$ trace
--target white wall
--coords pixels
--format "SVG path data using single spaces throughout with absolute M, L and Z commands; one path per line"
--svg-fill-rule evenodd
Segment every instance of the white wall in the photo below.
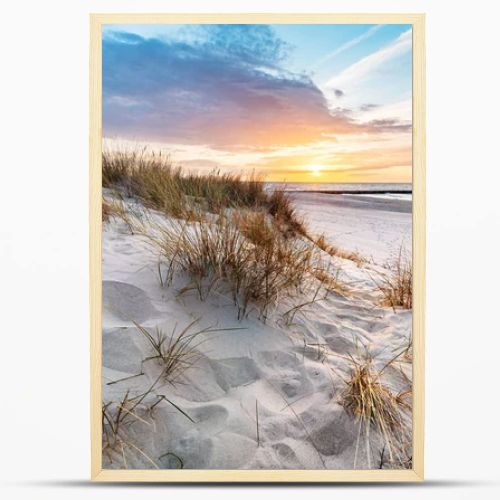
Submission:
M 339 491 L 321 487 L 308 492 L 298 488 L 273 488 L 276 498 L 296 498 L 310 494 L 323 498 L 338 494 L 345 498 L 421 497 L 430 493 L 446 498 L 498 498 L 499 485 L 486 482 L 499 475 L 499 364 L 500 340 L 499 309 L 500 206 L 499 144 L 498 1 L 334 1 L 280 2 L 267 0 L 223 1 L 70 1 L 46 0 L 42 2 L 11 1 L 2 5 L 0 77 L 2 130 L 0 211 L 1 377 L 0 476 L 5 479 L 6 498 L 66 498 L 109 497 L 132 498 L 144 493 L 136 488 L 85 486 L 89 473 L 88 248 L 87 189 L 88 83 L 88 12 L 164 11 L 237 11 L 427 12 L 428 162 L 428 258 L 426 475 L 430 483 L 403 491 L 400 487 L 349 487 Z M 213 498 L 251 498 L 268 490 L 244 488 L 240 491 L 219 488 L 182 490 L 180 494 Z M 172 489 L 148 488 L 145 495 L 157 498 L 174 493 Z

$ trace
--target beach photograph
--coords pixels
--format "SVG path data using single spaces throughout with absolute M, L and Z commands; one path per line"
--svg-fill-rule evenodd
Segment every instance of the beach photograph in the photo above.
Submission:
M 246 470 L 407 470 L 413 468 L 413 296 L 412 71 L 413 65 L 412 24 L 105 24 L 102 35 L 102 468 L 117 470 L 169 469 Z

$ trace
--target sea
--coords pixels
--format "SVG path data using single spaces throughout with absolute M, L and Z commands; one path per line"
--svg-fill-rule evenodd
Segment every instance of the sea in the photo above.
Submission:
M 336 194 L 350 196 L 368 196 L 383 199 L 412 200 L 412 183 L 294 183 L 270 182 L 266 184 L 266 188 L 270 190 L 279 189 L 289 192 L 314 192 L 326 194 Z

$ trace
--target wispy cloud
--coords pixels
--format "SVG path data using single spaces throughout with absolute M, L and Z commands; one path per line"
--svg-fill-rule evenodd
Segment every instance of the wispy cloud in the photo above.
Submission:
M 375 25 L 370 28 L 366 31 L 360 35 L 348 41 L 341 45 L 333 51 L 323 57 L 312 66 L 313 68 L 317 68 L 326 62 L 333 59 L 340 54 L 345 51 L 353 47 L 366 40 L 372 36 L 380 30 L 384 25 Z
M 410 98 L 387 105 L 375 106 L 372 104 L 362 105 L 357 115 L 357 119 L 361 122 L 370 122 L 380 120 L 385 120 L 389 119 L 396 120 L 400 123 L 410 125 L 412 120 L 412 99 Z
M 331 78 L 327 83 L 325 88 L 330 89 L 339 89 L 343 90 L 347 87 L 354 83 L 358 85 L 370 75 L 377 71 L 379 68 L 393 59 L 411 51 L 412 47 L 412 30 L 410 29 L 403 33 L 396 39 L 388 45 L 354 63 L 339 74 Z

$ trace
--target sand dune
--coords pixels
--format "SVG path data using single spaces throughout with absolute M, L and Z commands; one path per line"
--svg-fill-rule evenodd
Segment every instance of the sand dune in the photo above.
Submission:
M 142 361 L 152 355 L 151 346 L 133 322 L 153 330 L 157 327 L 168 335 L 199 319 L 194 328 L 234 329 L 204 333 L 197 349 L 197 362 L 173 385 L 160 380 L 129 420 L 126 431 L 132 445 L 128 449 L 104 453 L 104 466 L 108 468 L 127 468 L 260 469 L 343 469 L 379 467 L 384 448 L 383 438 L 374 432 L 367 439 L 354 416 L 341 405 L 341 397 L 351 366 L 349 356 L 358 357 L 370 353 L 377 367 L 382 367 L 407 345 L 411 336 L 411 311 L 379 307 L 378 293 L 373 284 L 373 273 L 385 271 L 380 265 L 398 249 L 402 241 L 410 242 L 411 216 L 404 202 L 393 203 L 388 211 L 377 201 L 375 206 L 366 200 L 345 201 L 331 195 L 294 194 L 295 203 L 307 217 L 313 231 L 324 232 L 333 242 L 372 257 L 376 263 L 360 266 L 349 260 L 333 258 L 342 279 L 353 291 L 347 296 L 335 293 L 298 314 L 291 325 L 284 324 L 279 314 L 265 324 L 252 316 L 239 322 L 232 302 L 222 294 L 212 294 L 203 302 L 193 294 L 176 295 L 183 283 L 183 277 L 177 277 L 169 288 L 160 286 L 158 275 L 158 258 L 145 243 L 143 236 L 131 234 L 123 222 L 113 218 L 103 226 L 103 402 L 120 401 L 127 393 L 132 397 L 146 392 L 162 373 L 158 361 Z M 384 372 L 384 382 L 396 392 L 407 390 L 411 376 L 411 361 L 402 358 Z

